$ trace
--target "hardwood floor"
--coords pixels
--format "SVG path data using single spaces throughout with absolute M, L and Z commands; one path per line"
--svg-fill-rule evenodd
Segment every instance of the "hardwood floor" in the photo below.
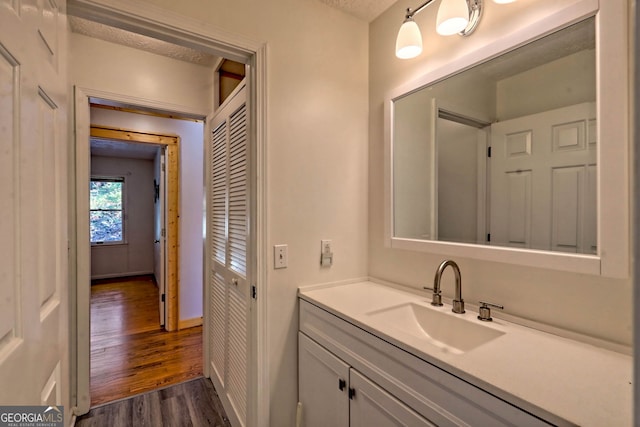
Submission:
M 91 287 L 91 373 L 90 384 L 91 402 L 93 406 L 142 393 L 202 376 L 202 326 L 167 333 L 159 327 L 158 291 L 151 276 L 141 276 L 131 278 L 98 281 Z
M 203 378 L 199 378 L 163 389 L 136 396 L 92 409 L 89 413 L 78 418 L 75 425 L 79 427 L 107 427 L 146 426 L 155 427 L 208 426 L 231 427 L 223 408 L 210 380 Z

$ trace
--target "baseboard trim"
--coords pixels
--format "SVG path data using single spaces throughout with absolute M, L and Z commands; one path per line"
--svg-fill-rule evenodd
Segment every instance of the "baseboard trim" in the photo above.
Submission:
M 179 320 L 178 325 L 178 329 L 180 330 L 198 326 L 201 326 L 203 323 L 203 319 L 202 317 L 198 317 L 196 318 L 181 320 Z
M 91 280 L 102 279 L 106 279 L 126 277 L 141 276 L 152 275 L 155 273 L 152 271 L 137 271 L 135 272 L 126 272 L 106 274 L 96 275 L 91 275 Z

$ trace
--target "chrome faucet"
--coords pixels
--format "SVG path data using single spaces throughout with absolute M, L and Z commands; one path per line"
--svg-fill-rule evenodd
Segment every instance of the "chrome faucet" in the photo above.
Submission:
M 458 265 L 452 260 L 444 260 L 439 266 L 435 275 L 433 288 L 428 287 L 424 287 L 424 289 L 431 290 L 433 291 L 432 300 L 431 304 L 435 306 L 442 306 L 441 291 L 441 278 L 443 273 L 447 266 L 451 266 L 455 275 L 455 296 L 453 300 L 453 306 L 452 311 L 455 313 L 461 314 L 465 312 L 464 307 L 464 302 L 462 298 L 461 279 L 461 274 Z

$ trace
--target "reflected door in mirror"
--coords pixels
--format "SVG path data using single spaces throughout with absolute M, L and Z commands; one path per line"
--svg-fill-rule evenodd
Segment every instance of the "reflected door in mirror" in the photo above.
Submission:
M 491 162 L 490 201 L 491 218 L 490 229 L 490 243 L 495 245 L 577 253 L 597 253 L 597 188 L 595 103 L 583 103 L 576 105 L 495 123 L 491 126 L 492 154 Z

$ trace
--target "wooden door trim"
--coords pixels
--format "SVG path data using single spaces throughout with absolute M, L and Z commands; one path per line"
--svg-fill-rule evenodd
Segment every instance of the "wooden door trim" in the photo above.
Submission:
M 173 135 L 159 134 L 95 125 L 91 125 L 90 130 L 91 137 L 158 145 L 167 146 L 167 160 L 166 164 L 167 186 L 166 245 L 166 277 L 165 300 L 167 315 L 165 325 L 166 331 L 176 331 L 179 327 L 179 238 L 179 165 L 180 137 Z

